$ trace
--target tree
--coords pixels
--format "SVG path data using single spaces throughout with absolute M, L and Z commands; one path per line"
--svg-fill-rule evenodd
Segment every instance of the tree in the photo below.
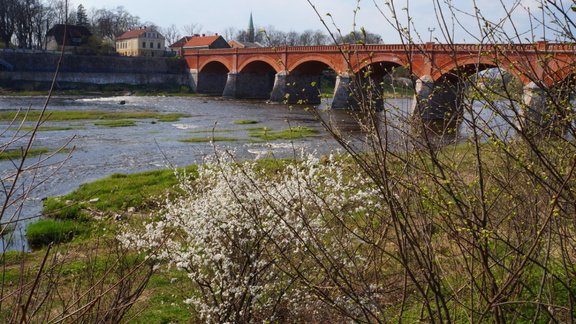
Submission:
M 348 34 L 338 37 L 339 43 L 344 44 L 382 44 L 382 36 L 369 32 L 364 29 L 359 30 L 361 31 L 353 31 Z
M 140 21 L 139 17 L 133 15 L 128 12 L 121 5 L 113 10 L 101 9 L 96 10 L 92 18 L 93 24 L 93 29 L 96 35 L 103 39 L 113 40 L 122 33 L 140 26 Z
M 89 26 L 88 17 L 85 9 L 83 5 L 81 4 L 79 5 L 78 5 L 76 13 L 76 24 L 82 26 Z
M 173 24 L 169 26 L 170 27 L 160 29 L 161 34 L 165 37 L 166 43 L 167 45 L 171 45 L 177 41 L 182 37 L 178 28 L 176 25 Z
M 195 23 L 191 23 L 183 26 L 182 28 L 184 32 L 187 36 L 193 36 L 202 32 L 203 26 L 200 24 Z
M 11 43 L 11 40 L 16 28 L 16 20 L 17 4 L 18 6 L 17 0 L 0 0 L 0 40 L 4 43 L 5 47 L 9 47 Z

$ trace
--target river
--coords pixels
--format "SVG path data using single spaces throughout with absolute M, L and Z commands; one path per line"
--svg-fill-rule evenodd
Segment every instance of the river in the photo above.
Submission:
M 209 131 L 214 129 L 214 135 L 238 139 L 232 142 L 216 142 L 218 149 L 232 149 L 240 159 L 256 159 L 266 156 L 289 157 L 301 149 L 311 152 L 324 153 L 337 148 L 337 144 L 323 129 L 312 113 L 304 109 L 252 101 L 234 101 L 214 98 L 174 97 L 141 97 L 127 96 L 90 98 L 72 97 L 55 97 L 49 102 L 48 111 L 114 111 L 174 113 L 183 113 L 189 115 L 175 122 L 155 122 L 149 119 L 138 120 L 134 127 L 98 127 L 93 120 L 46 122 L 43 126 L 69 129 L 38 132 L 33 146 L 54 151 L 63 146 L 73 150 L 70 154 L 58 154 L 42 163 L 42 167 L 32 172 L 28 172 L 20 183 L 19 194 L 34 183 L 41 184 L 28 195 L 22 210 L 10 208 L 2 221 L 6 222 L 15 212 L 22 221 L 17 223 L 11 249 L 26 249 L 24 230 L 26 225 L 41 215 L 42 198 L 67 194 L 83 183 L 99 179 L 114 173 L 129 173 L 201 163 L 205 156 L 214 152 L 214 146 L 210 143 L 186 143 L 179 141 L 186 138 L 211 136 Z M 248 128 L 263 127 L 276 131 L 296 126 L 304 126 L 317 130 L 319 135 L 293 141 L 279 140 L 266 143 L 258 142 L 249 136 Z M 0 97 L 0 111 L 40 109 L 45 101 L 43 97 Z M 9 149 L 19 149 L 30 136 L 17 137 L 16 127 L 8 122 L 0 122 L 0 143 L 11 143 Z M 345 129 L 354 132 L 358 131 L 353 120 L 344 111 L 333 111 L 331 118 Z M 9 160 L 0 161 L 0 175 L 7 187 L 11 185 L 10 176 L 15 170 L 15 165 Z M 258 124 L 238 125 L 233 122 L 240 120 L 255 120 Z M 27 166 L 37 162 L 45 157 L 28 158 Z
M 34 184 L 39 184 L 26 198 L 22 209 L 9 208 L 2 222 L 6 222 L 14 214 L 23 221 L 17 222 L 10 249 L 27 249 L 24 232 L 26 225 L 41 216 L 42 198 L 67 194 L 77 188 L 80 184 L 96 180 L 114 173 L 129 173 L 201 163 L 206 155 L 213 154 L 215 147 L 210 143 L 183 143 L 181 139 L 211 136 L 209 131 L 214 130 L 214 135 L 237 139 L 229 142 L 216 142 L 217 149 L 231 149 L 239 159 L 256 159 L 267 156 L 290 157 L 301 150 L 323 154 L 338 149 L 338 145 L 324 129 L 313 113 L 301 107 L 296 108 L 253 101 L 226 100 L 217 98 L 179 97 L 146 97 L 127 96 L 123 97 L 55 97 L 49 102 L 48 111 L 83 111 L 183 113 L 189 115 L 175 122 L 156 122 L 150 119 L 137 120 L 135 126 L 110 128 L 96 125 L 94 120 L 85 120 L 44 123 L 44 127 L 59 127 L 68 129 L 38 132 L 33 147 L 44 148 L 54 151 L 63 146 L 72 149 L 70 154 L 58 154 L 42 163 L 40 168 L 26 173 L 20 182 L 19 194 Z M 296 126 L 304 126 L 319 131 L 316 136 L 291 141 L 278 140 L 265 143 L 256 141 L 249 133 L 249 128 L 264 127 L 276 131 Z M 347 111 L 339 110 L 324 111 L 322 104 L 317 110 L 351 138 L 362 139 L 362 134 L 357 124 Z M 12 111 L 20 109 L 39 110 L 45 101 L 44 97 L 0 97 L 0 111 Z M 0 122 L 0 143 L 11 143 L 7 148 L 16 149 L 24 145 L 29 136 L 14 137 L 19 134 L 9 122 Z M 5 188 L 11 186 L 10 177 L 16 166 L 9 160 L 0 161 L 0 176 Z M 397 108 L 406 115 L 409 110 L 411 99 L 390 99 L 386 103 Z M 27 165 L 32 165 L 45 157 L 28 158 Z M 255 120 L 256 124 L 234 124 L 239 120 Z M 466 136 L 466 127 L 461 127 L 461 135 Z M 487 121 L 491 116 L 483 116 Z

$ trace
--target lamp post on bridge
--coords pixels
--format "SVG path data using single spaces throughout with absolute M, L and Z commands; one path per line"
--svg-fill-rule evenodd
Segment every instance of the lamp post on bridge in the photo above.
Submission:
M 430 33 L 429 40 L 430 44 L 432 41 L 432 37 L 433 33 L 435 30 L 435 28 L 429 27 L 428 26 L 428 30 Z

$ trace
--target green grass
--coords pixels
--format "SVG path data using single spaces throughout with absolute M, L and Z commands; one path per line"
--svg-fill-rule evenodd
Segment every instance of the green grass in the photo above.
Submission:
M 214 137 L 210 136 L 212 137 L 198 137 L 182 139 L 178 140 L 179 142 L 188 143 L 199 143 L 218 142 L 231 142 L 238 141 L 238 139 L 236 138 L 222 137 Z
M 81 225 L 75 222 L 69 221 L 61 221 L 46 219 L 28 225 L 26 234 L 29 246 L 33 248 L 39 248 L 47 245 L 51 243 L 61 243 L 70 241 L 75 236 L 83 231 L 83 229 Z
M 317 135 L 318 131 L 314 129 L 306 127 L 300 126 L 291 127 L 290 128 L 278 131 L 271 131 L 266 129 L 260 130 L 252 130 L 248 132 L 251 137 L 257 138 L 263 141 L 284 140 L 290 140 L 299 139 L 303 138 Z
M 50 126 L 41 126 L 37 128 L 37 131 L 41 132 L 54 131 L 60 131 L 76 129 L 74 127 L 70 127 L 70 126 L 66 127 Z M 13 131 L 28 132 L 32 131 L 36 128 L 33 126 L 21 126 L 23 127 L 13 128 L 9 129 Z
M 178 183 L 173 170 L 159 170 L 133 174 L 114 174 L 106 178 L 82 185 L 72 193 L 61 197 L 50 197 L 44 201 L 43 214 L 54 218 L 65 219 L 72 219 L 83 218 L 82 212 L 88 208 L 98 210 L 102 212 L 119 212 L 133 206 L 136 210 L 149 210 L 155 207 L 158 199 L 170 192 L 174 193 Z M 196 165 L 185 168 L 187 174 L 196 175 Z
M 129 127 L 136 126 L 136 122 L 131 120 L 105 120 L 107 121 L 103 121 L 95 122 L 94 125 L 98 126 L 111 127 L 109 128 L 124 127 Z
M 16 149 L 14 150 L 7 150 L 3 152 L 0 152 L 0 160 L 11 160 L 18 159 L 22 158 L 22 150 Z M 49 149 L 47 148 L 33 148 L 28 151 L 28 157 L 32 157 L 49 153 Z
M 28 253 L 20 251 L 5 251 L 7 252 L 3 252 L 0 256 L 0 265 L 7 264 L 16 264 L 26 260 L 28 256 Z
M 159 121 L 176 121 L 183 117 L 187 116 L 186 114 L 176 113 L 163 114 L 154 112 L 116 112 L 94 111 L 53 111 L 45 114 L 45 120 L 52 121 L 94 120 L 107 120 L 130 119 L 156 119 Z M 0 112 L 0 121 L 25 120 L 37 120 L 40 115 L 40 111 L 31 111 L 27 113 L 23 112 Z
M 257 124 L 259 122 L 255 120 L 236 120 L 232 122 L 232 124 L 241 125 L 253 124 Z
M 186 116 L 187 115 L 176 113 L 171 113 L 167 114 L 161 114 L 160 116 L 156 117 L 159 123 L 160 122 L 173 122 L 177 121 L 181 118 Z

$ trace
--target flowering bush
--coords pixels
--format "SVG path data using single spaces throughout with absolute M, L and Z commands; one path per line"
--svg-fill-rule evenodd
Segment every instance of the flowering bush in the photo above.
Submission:
M 121 236 L 124 245 L 155 253 L 150 255 L 188 273 L 189 278 L 199 287 L 185 302 L 194 306 L 204 320 L 214 322 L 248 322 L 254 320 L 279 320 L 292 311 L 291 317 L 297 316 L 311 300 L 313 295 L 320 296 L 337 294 L 343 305 L 349 305 L 344 294 L 340 295 L 334 287 L 326 289 L 328 275 L 343 272 L 353 273 L 364 256 L 356 249 L 361 242 L 353 237 L 354 231 L 339 231 L 345 217 L 378 207 L 377 193 L 366 189 L 371 185 L 359 175 L 345 175 L 344 163 L 333 156 L 321 159 L 309 154 L 298 163 L 289 164 L 281 173 L 270 175 L 255 162 L 235 163 L 229 158 L 218 156 L 215 160 L 200 167 L 198 179 L 192 180 L 179 174 L 180 184 L 185 194 L 177 200 L 167 202 L 158 219 L 146 225 L 144 232 L 128 232 Z

